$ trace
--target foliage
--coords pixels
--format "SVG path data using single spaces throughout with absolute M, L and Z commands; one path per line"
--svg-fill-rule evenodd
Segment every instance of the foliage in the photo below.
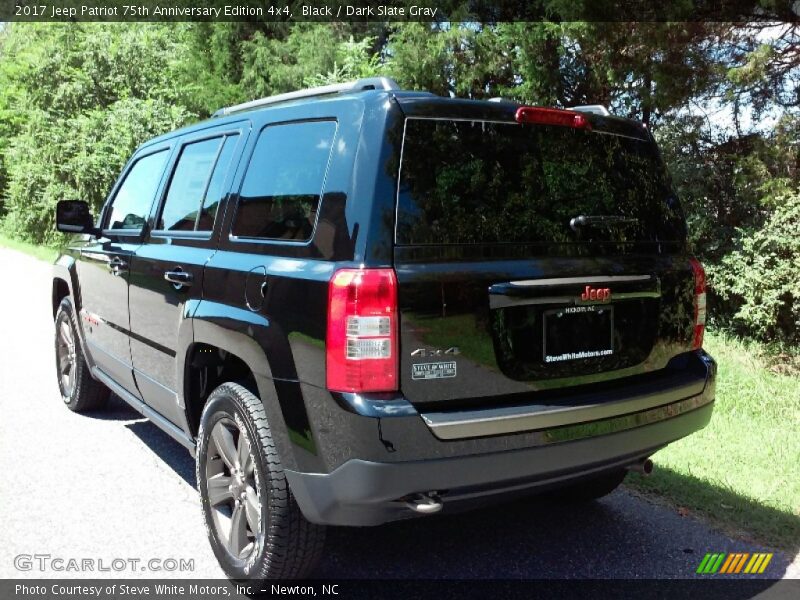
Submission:
M 736 328 L 764 340 L 784 341 L 796 345 L 800 340 L 800 293 L 798 289 L 798 273 L 800 269 L 800 238 L 797 233 L 800 222 L 800 192 L 774 198 L 776 206 L 762 227 L 739 230 L 738 248 L 725 256 L 710 274 L 710 279 L 718 296 L 728 309 L 724 314 L 728 314 Z
M 757 118 L 766 113 L 775 105 L 787 108 L 797 108 L 800 104 L 800 26 L 796 21 L 780 23 L 753 23 L 740 27 L 732 27 L 729 35 L 735 40 L 726 46 L 728 68 L 725 79 L 720 86 L 726 97 L 733 102 L 738 118 L 741 107 L 746 105 L 752 107 Z
M 501 97 L 542 105 L 606 104 L 617 114 L 642 120 L 656 134 L 688 218 L 692 244 L 711 274 L 710 312 L 716 322 L 760 338 L 797 339 L 796 300 L 780 290 L 800 274 L 785 232 L 790 225 L 799 188 L 800 28 L 797 24 L 693 22 L 611 23 L 574 21 L 572 2 L 549 0 L 528 4 L 532 13 L 552 19 L 527 22 L 481 22 L 464 14 L 439 23 L 300 23 L 276 22 L 137 24 L 51 24 L 15 23 L 0 29 L 0 216 L 3 230 L 17 238 L 49 243 L 58 239 L 52 230 L 52 207 L 59 198 L 84 198 L 98 208 L 131 151 L 145 139 L 227 105 L 294 89 L 381 74 L 393 76 L 403 88 L 427 90 L 440 95 L 481 99 Z M 728 290 L 736 278 L 745 278 L 748 286 L 739 296 Z M 773 261 L 759 255 L 767 248 L 777 251 Z M 756 278 L 750 271 L 768 268 Z
M 366 37 L 357 42 L 352 36 L 347 40 L 339 43 L 335 50 L 335 59 L 332 69 L 323 74 L 318 74 L 304 79 L 304 85 L 311 87 L 325 85 L 377 75 L 380 69 L 379 58 L 370 51 L 375 39 Z
M 699 116 L 683 116 L 658 129 L 656 135 L 672 174 L 674 184 L 678 189 L 688 215 L 690 237 L 696 252 L 705 260 L 715 264 L 739 244 L 737 230 L 758 228 L 762 225 L 774 207 L 772 199 L 797 188 L 798 182 L 797 148 L 800 137 L 797 130 L 798 121 L 797 117 L 787 117 L 769 134 L 752 134 L 731 138 L 710 130 Z
M 800 330 L 798 294 L 792 291 L 800 277 L 800 257 L 795 239 L 798 225 L 797 198 L 800 193 L 797 150 L 800 143 L 800 118 L 787 114 L 772 131 L 765 134 L 755 133 L 729 138 L 708 132 L 700 117 L 683 117 L 658 130 L 657 135 L 688 215 L 690 238 L 695 251 L 709 270 L 709 312 L 716 325 L 730 327 L 739 333 L 766 341 L 786 342 L 797 341 Z
M 706 91 L 714 81 L 716 61 L 713 54 L 703 42 L 716 35 L 721 26 L 711 23 L 593 23 L 566 22 L 562 23 L 502 23 L 496 30 L 502 53 L 511 57 L 511 76 L 501 88 L 505 95 L 536 103 L 569 106 L 584 104 L 602 104 L 611 107 L 615 114 L 637 118 L 649 125 L 670 111 L 683 107 L 688 99 Z
M 0 80 L 9 84 L 0 102 L 0 109 L 17 114 L 16 122 L 4 126 L 15 131 L 3 151 L 8 177 L 5 199 L 4 230 L 26 241 L 51 243 L 59 239 L 53 228 L 54 205 L 59 199 L 84 199 L 99 208 L 123 165 L 137 145 L 147 139 L 185 123 L 191 115 L 181 107 L 184 91 L 172 77 L 181 56 L 181 43 L 175 39 L 175 31 L 167 27 L 74 24 L 66 26 L 12 26 L 9 43 L 15 48 L 15 60 L 1 62 Z
M 8 213 L 3 225 L 5 230 L 26 241 L 52 243 L 60 239 L 54 229 L 54 208 L 57 201 L 63 199 L 79 199 L 89 201 L 96 214 L 124 164 L 138 144 L 155 135 L 172 129 L 186 121 L 186 112 L 162 100 L 128 99 L 117 100 L 109 106 L 88 111 L 71 118 L 55 117 L 44 111 L 31 112 L 21 133 L 14 138 L 8 152 L 10 165 L 7 207 Z

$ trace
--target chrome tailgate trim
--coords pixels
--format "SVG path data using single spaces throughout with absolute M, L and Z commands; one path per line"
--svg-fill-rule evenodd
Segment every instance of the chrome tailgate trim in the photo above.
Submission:
M 530 406 L 517 406 L 458 411 L 421 413 L 420 415 L 438 439 L 449 440 L 470 438 L 537 430 L 601 420 L 646 410 L 680 401 L 703 393 L 706 382 L 702 377 L 658 391 L 628 395 L 620 400 L 591 403 L 574 406 L 535 410 Z

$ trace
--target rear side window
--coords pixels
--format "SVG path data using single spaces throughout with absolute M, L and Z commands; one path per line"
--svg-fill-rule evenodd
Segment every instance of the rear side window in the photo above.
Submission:
M 174 231 L 212 231 L 217 207 L 221 198 L 223 183 L 228 170 L 238 135 L 229 135 L 205 140 L 188 144 L 184 146 L 172 175 L 164 206 L 156 229 Z
M 303 241 L 311 239 L 336 129 L 336 121 L 313 121 L 268 126 L 262 132 L 257 142 L 241 188 L 239 205 L 233 227 L 233 235 L 239 237 Z
M 231 170 L 235 151 L 239 135 L 226 136 L 206 191 L 200 218 L 198 222 L 197 230 L 212 230 L 219 206 L 227 191 L 224 186 L 227 176 Z
M 107 223 L 106 228 L 117 230 L 141 230 L 145 223 L 153 202 L 164 168 L 168 153 L 166 149 L 161 151 L 138 159 L 128 172 L 113 201 Z
M 685 234 L 683 217 L 654 144 L 648 140 L 554 126 L 523 125 L 488 122 L 407 119 L 398 194 L 397 244 L 565 243 L 587 241 L 634 242 L 680 240 Z M 570 220 L 579 216 L 616 216 L 615 224 L 571 228 Z

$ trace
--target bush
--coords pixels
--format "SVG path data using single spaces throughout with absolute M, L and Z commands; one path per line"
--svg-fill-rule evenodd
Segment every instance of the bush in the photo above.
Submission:
M 725 256 L 717 266 L 710 266 L 709 279 L 714 296 L 719 306 L 716 314 L 731 316 L 725 320 L 740 333 L 766 341 L 776 341 L 794 345 L 800 342 L 800 240 L 797 233 L 800 222 L 800 192 L 797 191 L 775 198 L 775 208 L 761 229 L 739 229 L 738 249 Z
M 90 111 L 71 118 L 54 119 L 45 112 L 32 113 L 22 132 L 13 139 L 9 151 L 9 185 L 5 207 L 7 214 L 2 227 L 8 234 L 28 242 L 54 244 L 61 240 L 54 228 L 55 205 L 60 199 L 86 200 L 97 214 L 121 169 L 134 150 L 142 141 L 186 123 L 189 116 L 184 109 L 156 100 L 127 99 L 118 101 L 109 107 Z
M 0 194 L 3 198 L 3 230 L 13 237 L 35 243 L 56 244 L 60 237 L 53 229 L 55 203 L 61 199 L 87 200 L 97 211 L 125 162 L 139 143 L 186 123 L 192 115 L 185 107 L 187 90 L 178 76 L 185 49 L 182 27 L 147 24 L 13 24 L 0 40 L 0 55 L 13 52 L 14 60 L 0 60 L 0 117 L 12 116 L 0 122 L 0 172 Z

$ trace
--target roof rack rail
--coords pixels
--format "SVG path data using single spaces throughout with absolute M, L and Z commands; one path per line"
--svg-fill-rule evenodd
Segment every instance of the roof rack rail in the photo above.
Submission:
M 594 105 L 584 105 L 572 107 L 569 110 L 580 112 L 591 113 L 600 115 L 605 116 L 610 116 L 611 114 L 607 107 L 602 105 L 596 104 Z
M 299 99 L 317 97 L 350 91 L 379 90 L 398 90 L 399 86 L 393 79 L 386 77 L 370 77 L 344 83 L 321 86 L 275 95 L 220 109 L 213 114 L 212 118 L 224 116 L 243 111 L 260 107 Z

